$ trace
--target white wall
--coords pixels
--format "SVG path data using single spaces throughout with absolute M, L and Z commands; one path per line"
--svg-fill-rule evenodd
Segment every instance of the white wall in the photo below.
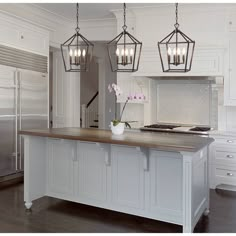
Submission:
M 80 83 L 80 105 L 87 104 L 90 100 L 95 94 L 98 90 L 98 64 L 96 61 L 95 57 L 94 56 L 92 60 L 90 63 L 88 72 L 81 72 L 80 75 L 81 78 Z

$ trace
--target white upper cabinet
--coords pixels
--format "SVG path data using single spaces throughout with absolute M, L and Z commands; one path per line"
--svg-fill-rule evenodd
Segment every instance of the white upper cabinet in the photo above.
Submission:
M 30 24 L 30 23 L 22 21 L 18 19 L 7 16 L 3 14 L 0 14 L 0 44 L 7 46 L 16 48 L 34 53 L 40 54 L 43 55 L 48 56 L 49 50 L 49 32 L 43 29 L 36 26 Z
M 229 63 L 226 65 L 228 65 L 225 70 L 224 90 L 224 103 L 225 105 L 234 106 L 236 105 L 236 43 L 235 45 L 236 39 L 236 32 L 230 32 L 229 35 Z

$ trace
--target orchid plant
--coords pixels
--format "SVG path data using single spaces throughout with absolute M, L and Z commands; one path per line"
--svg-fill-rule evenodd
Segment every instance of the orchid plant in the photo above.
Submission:
M 113 82 L 110 86 L 110 84 L 108 85 L 108 89 L 110 93 L 114 92 L 115 94 L 115 118 L 116 119 L 112 120 L 113 124 L 113 126 L 115 126 L 119 124 L 120 123 L 124 123 L 126 127 L 127 127 L 131 128 L 130 124 L 127 122 L 123 122 L 122 119 L 123 114 L 126 106 L 130 98 L 128 96 L 127 98 L 120 114 L 119 119 L 117 116 L 117 98 L 123 93 L 120 88 L 119 86 L 114 83 Z

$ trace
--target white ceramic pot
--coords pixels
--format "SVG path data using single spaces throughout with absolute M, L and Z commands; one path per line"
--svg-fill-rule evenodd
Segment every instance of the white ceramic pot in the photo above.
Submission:
M 113 122 L 111 122 L 111 129 L 112 133 L 116 135 L 120 135 L 124 133 L 124 129 L 125 125 L 124 123 L 120 123 L 115 126 L 113 126 Z

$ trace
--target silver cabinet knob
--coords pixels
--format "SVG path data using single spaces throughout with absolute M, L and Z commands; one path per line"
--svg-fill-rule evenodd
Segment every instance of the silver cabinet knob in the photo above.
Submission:
M 21 35 L 21 39 L 24 39 L 24 37 L 25 36 Z
M 230 158 L 234 158 L 234 156 L 232 155 L 228 155 L 225 157 Z
M 233 176 L 233 174 L 231 173 L 227 173 L 227 176 Z
M 233 143 L 235 141 L 231 140 L 227 140 L 228 143 Z

